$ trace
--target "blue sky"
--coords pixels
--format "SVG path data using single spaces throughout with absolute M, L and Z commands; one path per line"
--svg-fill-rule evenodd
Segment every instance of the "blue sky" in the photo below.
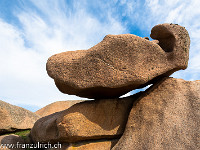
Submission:
M 191 41 L 189 66 L 186 70 L 175 72 L 172 76 L 178 78 L 182 78 L 186 80 L 200 80 L 200 36 L 200 8 L 200 1 L 196 0 L 119 0 L 113 0 L 109 1 L 105 0 L 98 1 L 88 0 L 6 0 L 0 0 L 0 71 L 0 100 L 2 100 L 28 109 L 34 111 L 52 102 L 63 100 L 71 100 L 84 99 L 78 97 L 60 93 L 51 78 L 46 74 L 46 60 L 53 54 L 69 50 L 88 49 L 102 40 L 105 35 L 110 34 L 121 34 L 128 33 L 135 34 L 142 37 L 149 37 L 151 29 L 154 25 L 164 23 L 175 23 L 186 27 L 190 35 Z

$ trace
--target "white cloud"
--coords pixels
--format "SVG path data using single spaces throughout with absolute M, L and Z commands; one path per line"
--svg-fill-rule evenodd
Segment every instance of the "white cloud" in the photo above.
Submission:
M 151 28 L 157 24 L 168 22 L 177 23 L 186 27 L 190 34 L 191 40 L 190 58 L 188 70 L 177 72 L 172 76 L 189 80 L 200 79 L 200 47 L 198 43 L 200 40 L 200 8 L 200 1 L 196 0 L 186 1 L 176 0 L 178 1 L 168 0 L 146 0 L 145 2 L 137 0 L 107 1 L 106 3 L 102 1 L 92 1 L 89 3 L 86 1 L 73 1 L 70 5 L 61 0 L 57 1 L 53 0 L 32 0 L 32 7 L 23 0 L 22 6 L 15 12 L 16 16 L 19 20 L 19 25 L 10 24 L 4 20 L 0 19 L 0 67 L 0 85 L 1 95 L 0 99 L 14 104 L 35 105 L 42 107 L 54 101 L 62 100 L 83 99 L 78 97 L 66 95 L 59 92 L 51 78 L 46 74 L 46 60 L 53 54 L 69 50 L 86 49 L 101 41 L 106 34 L 119 34 L 128 32 L 125 26 L 127 22 L 121 22 L 122 16 L 129 17 L 126 21 L 131 22 L 133 27 L 136 26 L 145 32 L 150 33 Z M 93 15 L 92 9 L 94 5 L 97 10 Z M 115 9 L 114 7 L 117 2 L 119 6 Z
M 132 94 L 133 93 L 129 92 L 121 96 L 119 97 L 121 98 L 128 97 L 132 95 Z
M 8 24 L 0 20 L 0 32 L 1 34 L 0 39 L 1 51 L 0 60 L 1 64 L 0 67 L 1 72 L 0 77 L 0 83 L 1 97 L 5 97 L 9 99 L 1 99 L 7 101 L 8 101 L 14 104 L 21 104 L 19 103 L 43 105 L 43 98 L 45 98 L 46 91 L 51 90 L 51 88 L 48 88 L 47 82 L 53 82 L 48 79 L 46 74 L 45 69 L 46 56 L 39 53 L 33 49 L 24 47 L 24 40 L 22 37 L 22 33 L 17 29 L 11 25 Z M 53 94 L 49 95 L 53 98 Z
M 87 12 L 85 4 L 83 6 L 77 2 L 73 2 L 74 12 L 62 1 L 34 1 L 33 2 L 38 11 L 33 11 L 33 7 L 27 7 L 27 5 L 24 1 L 24 7 L 18 11 L 17 17 L 20 22 L 20 28 L 8 23 L 1 19 L 0 22 L 0 64 L 1 62 L 0 68 L 1 72 L 0 77 L 0 81 L 1 99 L 10 103 L 20 105 L 36 105 L 42 107 L 54 101 L 62 100 L 83 99 L 75 96 L 72 96 L 59 92 L 51 78 L 46 74 L 46 60 L 53 54 L 69 50 L 86 49 L 101 41 L 106 34 L 120 34 L 126 31 L 125 29 L 119 21 L 112 17 L 112 15 L 105 15 L 108 22 L 102 22 L 97 18 Z M 112 12 L 104 12 L 108 14 Z
M 181 78 L 186 77 L 183 79 L 190 80 L 196 80 L 200 79 L 200 54 L 199 50 L 200 48 L 199 44 L 200 36 L 199 38 L 200 30 L 200 24 L 198 20 L 200 20 L 200 11 L 198 6 L 200 5 L 200 1 L 196 0 L 186 1 L 177 1 L 175 4 L 173 0 L 169 1 L 164 1 L 162 5 L 156 4 L 158 8 L 161 11 L 155 16 L 165 16 L 164 18 L 158 19 L 155 23 L 161 22 L 177 23 L 183 26 L 185 26 L 188 31 L 190 35 L 191 41 L 190 54 L 189 65 L 187 70 L 175 73 L 173 76 L 179 78 Z M 154 6 L 150 4 L 150 8 L 154 11 Z
M 179 78 L 183 78 L 187 80 L 196 80 L 200 79 L 200 51 L 199 53 L 200 47 L 199 43 L 200 39 L 200 21 L 199 23 L 200 17 L 200 11 L 199 7 L 200 5 L 200 1 L 198 0 L 183 1 L 179 0 L 176 1 L 172 0 L 146 0 L 145 3 L 141 2 L 140 3 L 129 16 L 133 21 L 137 20 L 138 21 L 133 23 L 138 26 L 141 29 L 150 33 L 151 28 L 155 25 L 163 23 L 174 23 L 179 24 L 183 26 L 188 30 L 191 40 L 190 52 L 189 65 L 187 69 L 188 70 L 176 72 L 173 76 Z M 141 6 L 143 11 L 141 13 Z M 139 15 L 135 15 L 133 14 L 138 14 L 139 12 Z

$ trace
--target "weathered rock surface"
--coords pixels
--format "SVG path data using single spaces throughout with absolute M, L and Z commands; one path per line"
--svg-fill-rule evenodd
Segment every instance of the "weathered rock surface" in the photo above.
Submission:
M 10 104 L 0 100 L 0 119 L 1 117 L 0 126 L 0 134 L 7 133 L 5 132 L 10 132 L 14 131 L 18 129 L 31 129 L 36 121 L 38 118 L 39 120 L 39 116 L 35 114 L 32 112 L 20 107 L 16 106 Z
M 111 150 L 113 146 L 117 143 L 118 139 L 114 139 L 112 140 L 107 140 L 91 141 L 86 141 L 75 143 L 66 144 L 62 144 L 62 147 L 60 148 L 52 148 L 47 150 Z
M 22 148 L 22 144 L 25 144 L 25 142 L 21 137 L 17 135 L 12 134 L 10 135 L 6 135 L 0 136 L 0 150 L 10 150 L 8 149 L 17 150 L 25 150 Z
M 179 150 L 177 149 L 186 150 L 195 150 L 200 149 L 200 81 L 185 81 L 181 79 L 166 78 L 158 84 L 153 86 L 142 95 L 134 104 L 129 116 L 125 131 L 123 135 L 115 146 L 112 150 Z
M 67 101 L 58 101 L 50 104 L 42 108 L 35 112 L 35 114 L 36 114 L 42 117 L 47 116 L 56 112 L 62 111 L 66 109 L 67 109 L 73 105 L 77 103 L 83 102 L 83 100 L 69 100 Z
M 34 142 L 46 142 L 50 141 L 51 143 L 60 142 L 64 143 L 95 139 L 103 139 L 116 138 L 122 135 L 125 127 L 130 110 L 132 106 L 133 101 L 136 99 L 137 95 L 133 96 L 135 97 L 131 97 L 120 99 L 106 99 L 82 102 L 74 105 L 68 109 L 39 119 L 35 124 L 31 131 L 31 137 Z
M 54 55 L 47 60 L 47 69 L 48 75 L 54 79 L 56 85 L 61 92 L 78 96 L 97 99 L 102 98 L 109 98 L 118 97 L 134 89 L 145 86 L 150 83 L 154 82 L 154 80 L 161 76 L 169 76 L 174 72 L 181 69 L 186 69 L 188 62 L 190 39 L 188 33 L 185 28 L 178 25 L 170 24 L 161 24 L 152 28 L 151 37 L 157 41 L 155 42 L 131 34 L 113 35 L 108 35 L 99 43 L 93 47 L 87 50 L 69 51 Z

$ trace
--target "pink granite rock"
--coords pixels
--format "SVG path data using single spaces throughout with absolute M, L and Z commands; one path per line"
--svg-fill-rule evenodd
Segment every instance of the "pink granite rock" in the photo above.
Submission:
M 182 79 L 178 79 L 170 78 L 166 77 L 157 84 L 153 85 L 151 88 L 144 92 L 138 100 L 134 103 L 124 132 L 118 143 L 114 147 L 112 150 L 195 150 L 200 149 L 200 85 L 200 81 L 186 81 Z
M 132 90 L 143 87 L 153 82 L 163 76 L 168 76 L 178 70 L 187 68 L 189 53 L 190 39 L 187 30 L 182 26 L 171 24 L 160 24 L 152 28 L 151 37 L 157 41 L 153 41 L 130 34 L 114 35 L 108 35 L 98 44 L 87 50 L 69 51 L 54 55 L 47 60 L 47 69 L 48 75 L 54 79 L 56 85 L 61 92 L 82 97 L 93 98 L 109 98 L 118 97 Z

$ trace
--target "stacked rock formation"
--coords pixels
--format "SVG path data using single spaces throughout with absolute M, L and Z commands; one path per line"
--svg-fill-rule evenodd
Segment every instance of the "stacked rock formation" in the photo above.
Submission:
M 31 131 L 31 137 L 34 143 L 41 142 L 46 143 L 50 141 L 51 143 L 62 142 L 62 149 L 69 150 L 71 149 L 82 150 L 90 149 L 95 150 L 111 150 L 126 149 L 130 150 L 147 149 L 200 149 L 199 136 L 200 138 L 200 81 L 186 81 L 179 79 L 169 78 L 168 76 L 178 70 L 187 68 L 188 63 L 190 40 L 187 30 L 179 25 L 169 24 L 161 24 L 153 27 L 150 36 L 155 40 L 153 41 L 130 34 L 116 35 L 108 35 L 99 43 L 93 47 L 87 50 L 69 51 L 54 55 L 47 60 L 47 72 L 54 80 L 56 85 L 61 92 L 69 94 L 73 94 L 81 97 L 92 98 L 96 100 L 78 103 L 65 110 L 44 117 L 38 120 Z M 150 84 L 154 84 L 149 89 L 126 98 L 118 98 L 122 95 L 132 90 L 143 87 Z

